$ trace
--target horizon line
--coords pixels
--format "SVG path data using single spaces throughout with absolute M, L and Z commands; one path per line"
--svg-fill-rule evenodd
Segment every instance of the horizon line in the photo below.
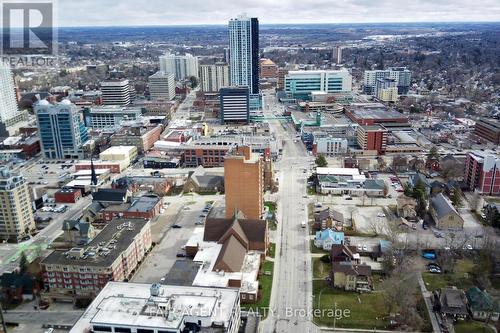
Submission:
M 321 23 L 313 22 L 291 23 L 263 23 L 259 22 L 259 26 L 274 26 L 279 25 L 283 26 L 290 25 L 371 25 L 394 24 L 461 24 L 465 23 L 470 24 L 485 24 L 489 23 L 500 24 L 500 21 L 492 21 L 488 20 L 484 21 L 473 20 L 469 21 L 465 20 L 461 21 L 455 20 L 453 21 L 397 21 L 375 22 L 344 22 L 340 23 L 330 22 L 319 22 Z M 56 26 L 57 29 L 72 28 L 121 28 L 125 27 L 132 28 L 155 27 L 208 27 L 206 26 L 214 27 L 227 26 L 227 24 L 217 23 L 209 23 L 205 24 L 157 24 L 147 25 L 149 24 L 141 25 L 92 25 L 70 26 Z

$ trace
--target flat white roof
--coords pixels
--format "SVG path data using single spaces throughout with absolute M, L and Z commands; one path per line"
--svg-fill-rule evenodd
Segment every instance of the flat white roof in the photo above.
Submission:
M 111 146 L 111 147 L 100 153 L 100 155 L 105 154 L 112 154 L 127 153 L 137 148 L 134 146 Z
M 317 167 L 317 174 L 320 175 L 333 175 L 353 176 L 358 176 L 361 174 L 360 173 L 359 169 L 355 168 L 335 168 L 321 167 Z
M 200 269 L 193 282 L 193 286 L 220 287 L 226 287 L 230 280 L 241 280 L 241 284 L 240 291 L 246 293 L 257 293 L 258 289 L 258 275 L 260 263 L 260 253 L 253 251 L 248 252 L 246 255 L 240 272 L 220 272 L 214 271 L 214 267 L 223 245 L 216 242 L 199 242 L 199 249 L 193 260 L 195 262 L 199 262 L 202 264 Z
M 231 319 L 233 310 L 238 306 L 239 290 L 234 288 L 211 288 L 162 285 L 156 285 L 158 292 L 157 296 L 151 296 L 152 284 L 147 284 L 124 282 L 108 282 L 102 290 L 72 328 L 70 333 L 82 333 L 88 331 L 92 325 L 111 326 L 117 325 L 142 328 L 172 329 L 176 330 L 182 328 L 186 319 L 192 322 L 202 321 L 202 327 L 210 327 L 213 323 L 227 327 Z
M 164 149 L 168 149 L 177 148 L 181 146 L 183 144 L 179 142 L 175 142 L 169 141 L 159 140 L 154 143 L 154 148 L 158 149 L 159 150 Z
M 66 187 L 89 186 L 91 185 L 91 181 L 90 177 L 87 179 L 81 178 L 74 180 L 71 181 L 65 185 Z
M 76 178 L 76 177 L 87 176 L 91 175 L 91 171 L 90 169 L 88 170 L 81 170 L 74 173 L 73 174 L 72 176 Z M 95 171 L 96 175 L 100 175 L 108 173 L 110 173 L 110 169 L 106 169 L 102 168 L 104 169 L 95 169 Z

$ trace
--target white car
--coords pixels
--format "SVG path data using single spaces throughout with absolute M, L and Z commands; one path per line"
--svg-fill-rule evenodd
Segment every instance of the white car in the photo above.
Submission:
M 468 244 L 464 246 L 464 249 L 469 250 L 473 250 L 473 249 L 472 245 Z
M 383 213 L 379 213 L 378 212 L 377 217 L 383 218 L 381 217 L 385 217 L 387 216 Z
M 368 251 L 368 247 L 365 245 L 363 245 L 362 248 L 363 251 L 366 252 Z

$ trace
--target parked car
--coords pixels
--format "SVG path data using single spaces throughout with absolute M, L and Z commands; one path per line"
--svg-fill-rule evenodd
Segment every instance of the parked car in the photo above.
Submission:
M 182 257 L 186 257 L 186 254 L 181 252 L 180 252 L 176 254 L 176 257 L 180 257 L 178 258 Z
M 387 216 L 383 213 L 378 213 L 377 216 L 378 217 L 382 218 Z
M 177 228 L 175 229 L 179 228 L 182 228 L 182 226 L 177 224 L 175 224 L 171 226 L 173 227 L 171 228 Z
M 422 253 L 422 257 L 429 260 L 436 260 L 437 258 L 436 252 L 433 250 L 423 250 Z

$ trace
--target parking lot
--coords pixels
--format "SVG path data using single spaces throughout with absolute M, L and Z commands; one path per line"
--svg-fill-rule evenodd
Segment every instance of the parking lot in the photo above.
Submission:
M 35 164 L 30 165 L 21 169 L 21 173 L 26 179 L 28 183 L 31 187 L 47 186 L 52 187 L 59 187 L 59 181 L 64 180 L 66 176 L 70 176 L 74 171 L 74 165 L 75 161 L 68 160 L 62 161 L 57 160 L 53 161 L 40 160 Z
M 132 279 L 133 282 L 152 283 L 161 281 L 161 278 L 165 276 L 173 265 L 177 259 L 185 260 L 181 257 L 177 257 L 177 255 L 184 252 L 182 248 L 190 237 L 195 227 L 197 227 L 196 223 L 204 219 L 201 215 L 207 215 L 202 211 L 206 206 L 206 199 L 202 196 L 185 196 L 184 202 L 179 202 L 171 204 L 159 218 L 152 224 L 152 232 L 153 242 L 157 243 L 155 247 L 142 264 Z

